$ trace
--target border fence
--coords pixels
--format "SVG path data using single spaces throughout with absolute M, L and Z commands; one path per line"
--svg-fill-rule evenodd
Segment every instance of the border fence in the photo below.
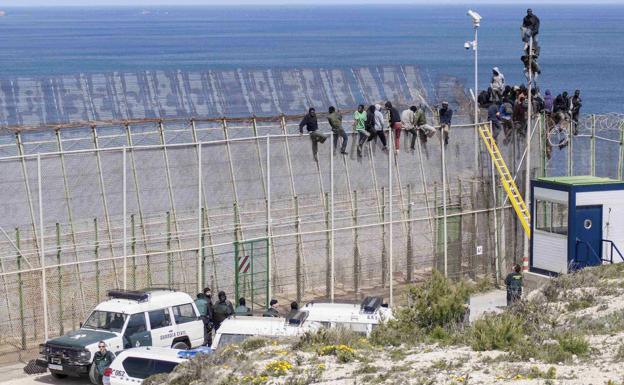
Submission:
M 349 134 L 349 155 L 333 155 L 330 140 L 319 146 L 319 162 L 313 160 L 308 136 L 297 133 L 300 116 L 280 116 L 265 118 L 129 121 L 34 132 L 16 131 L 14 137 L 0 137 L 0 185 L 0 284 L 5 295 L 0 299 L 0 360 L 14 360 L 15 355 L 30 354 L 46 336 L 55 336 L 77 327 L 93 306 L 105 298 L 108 288 L 166 286 L 192 293 L 205 285 L 234 297 L 237 245 L 267 240 L 270 282 L 267 295 L 287 300 L 339 297 L 359 298 L 370 293 L 386 292 L 391 285 L 419 281 L 435 267 L 453 278 L 489 276 L 498 279 L 511 263 L 521 261 L 523 232 L 498 183 L 493 185 L 489 155 L 478 139 L 473 125 L 454 125 L 447 148 L 441 145 L 438 134 L 411 150 L 404 132 L 399 153 L 390 157 L 377 142 L 368 143 L 362 158 L 356 157 L 356 136 Z M 624 120 L 618 115 L 584 117 L 568 148 L 554 148 L 547 160 L 544 119 L 536 121 L 532 155 L 533 175 L 589 174 L 622 178 Z M 522 187 L 525 138 L 515 134 L 501 149 L 512 173 Z M 324 118 L 319 115 L 320 130 L 330 132 Z M 350 128 L 352 121 L 346 112 L 344 126 Z

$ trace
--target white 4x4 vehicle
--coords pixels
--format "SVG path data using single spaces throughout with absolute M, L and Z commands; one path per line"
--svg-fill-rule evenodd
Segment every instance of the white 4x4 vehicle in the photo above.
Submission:
M 118 355 L 109 367 L 105 369 L 103 377 L 103 385 L 134 385 L 139 384 L 148 377 L 156 374 L 165 373 L 169 373 L 180 363 L 197 354 L 209 354 L 213 351 L 207 347 L 203 347 L 191 350 L 181 350 L 158 347 L 140 347 L 125 350 Z
M 313 332 L 319 330 L 322 326 L 320 323 L 307 321 L 308 312 L 302 311 L 291 315 L 287 318 L 278 317 L 234 316 L 224 320 L 217 331 L 213 340 L 212 349 L 215 350 L 230 344 L 239 344 L 248 338 L 255 336 L 269 338 L 276 338 L 298 336 L 302 335 L 306 332 Z
M 391 310 L 384 305 L 382 297 L 367 297 L 360 303 L 341 303 L 311 302 L 306 304 L 301 310 L 308 312 L 307 321 L 320 322 L 323 326 L 331 328 L 338 327 L 342 327 L 369 336 L 374 328 L 379 324 L 393 318 Z
M 95 368 L 92 364 L 94 355 L 98 350 L 98 341 L 105 341 L 108 350 L 116 353 L 132 347 L 149 346 L 183 349 L 202 345 L 204 340 L 204 326 L 193 300 L 187 293 L 164 289 L 147 289 L 140 291 L 131 291 L 113 290 L 108 293 L 111 299 L 97 305 L 80 329 L 67 333 L 63 336 L 49 340 L 40 346 L 40 357 L 38 364 L 47 367 L 52 375 L 57 378 L 63 378 L 67 376 L 78 376 L 88 374 L 92 382 L 96 384 Z

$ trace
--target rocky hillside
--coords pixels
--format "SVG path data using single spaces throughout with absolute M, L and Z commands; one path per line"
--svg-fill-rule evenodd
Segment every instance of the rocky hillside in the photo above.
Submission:
M 256 338 L 247 340 L 239 346 L 230 346 L 210 356 L 199 357 L 180 365 L 172 374 L 156 376 L 145 381 L 147 385 L 225 384 L 450 384 L 542 384 L 615 385 L 624 384 L 624 292 L 624 264 L 591 269 L 551 280 L 546 286 L 529 294 L 522 303 L 496 314 L 487 315 L 470 325 L 464 324 L 465 300 L 476 288 L 466 283 L 452 284 L 436 273 L 422 286 L 409 289 L 407 305 L 396 312 L 396 319 L 377 329 L 371 338 L 363 338 L 345 330 L 326 330 L 295 340 L 270 341 Z

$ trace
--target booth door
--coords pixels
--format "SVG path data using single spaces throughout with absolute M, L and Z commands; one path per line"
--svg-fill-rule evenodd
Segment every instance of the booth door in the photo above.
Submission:
M 596 205 L 594 206 L 577 206 L 574 226 L 576 234 L 576 268 L 582 268 L 588 266 L 594 266 L 602 264 L 602 205 Z

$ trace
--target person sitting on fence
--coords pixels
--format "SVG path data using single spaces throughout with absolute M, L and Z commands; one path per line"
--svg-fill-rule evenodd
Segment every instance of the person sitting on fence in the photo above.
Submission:
M 312 145 L 313 159 L 318 162 L 318 155 L 317 157 L 318 147 L 318 142 L 323 143 L 328 138 L 323 134 L 318 131 L 318 123 L 316 115 L 314 108 L 310 108 L 307 114 L 303 118 L 299 125 L 299 129 L 301 136 L 303 133 L 303 129 L 305 126 L 309 134 Z
M 494 67 L 492 71 L 491 85 L 490 86 L 493 92 L 494 100 L 492 101 L 500 102 L 502 101 L 503 93 L 505 89 L 505 78 L 503 74 L 498 67 Z
M 251 316 L 251 310 L 250 308 L 246 306 L 246 301 L 244 297 L 240 297 L 238 302 L 238 306 L 234 309 L 234 314 L 238 316 Z
M 403 129 L 404 129 L 406 133 L 406 138 L 408 133 L 412 133 L 412 139 L 410 148 L 413 150 L 417 134 L 415 117 L 415 113 L 417 110 L 416 106 L 410 106 L 409 108 L 401 112 L 401 125 Z
M 389 100 L 385 103 L 385 107 L 388 111 L 388 115 L 389 125 L 390 129 L 393 130 L 394 138 L 394 151 L 398 154 L 400 147 L 401 122 L 401 118 L 398 111 Z
M 417 109 L 414 116 L 415 124 L 421 140 L 423 144 L 427 142 L 427 139 L 435 135 L 436 129 L 432 126 L 427 123 L 425 108 L 421 104 Z M 414 150 L 415 148 L 415 137 L 412 138 L 411 149 Z
M 512 118 L 514 126 L 514 128 L 519 135 L 525 136 L 526 132 L 527 116 L 526 117 L 528 106 L 528 104 L 526 100 L 524 95 L 521 95 L 514 105 L 513 110 L 513 114 Z
M 366 141 L 370 135 L 366 130 L 366 123 L 367 115 L 364 109 L 364 105 L 360 104 L 358 107 L 357 111 L 354 112 L 354 120 L 353 125 L 354 133 L 358 133 L 358 140 L 357 153 L 358 157 L 362 157 L 362 149 L 363 145 Z
M 375 120 L 375 129 L 376 135 L 381 141 L 384 151 L 388 151 L 387 145 L 387 141 L 384 130 L 385 130 L 385 119 L 383 115 L 381 105 L 375 103 L 375 110 L 374 114 Z
M 280 317 L 279 311 L 277 310 L 278 302 L 276 299 L 271 299 L 269 308 L 263 313 L 263 317 Z
M 453 115 L 453 110 L 449 108 L 448 102 L 443 100 L 442 105 L 443 106 L 439 109 L 438 113 L 440 124 L 440 129 L 443 133 L 444 146 L 448 145 L 450 129 Z
M 496 103 L 492 103 L 492 105 L 488 108 L 487 115 L 488 120 L 491 125 L 493 139 L 497 141 L 498 134 L 500 133 L 502 126 L 500 118 L 499 105 Z
M 532 9 L 528 8 L 527 11 L 527 15 L 524 17 L 521 29 L 522 35 L 522 41 L 528 44 L 532 36 L 534 45 L 537 44 L 538 37 L 540 25 L 540 20 L 537 16 L 533 14 Z
M 366 115 L 365 128 L 366 130 L 369 134 L 367 142 L 371 141 L 376 138 L 375 121 L 375 112 L 376 110 L 374 105 L 370 105 L 367 109 L 366 111 Z
M 512 137 L 513 131 L 513 124 L 512 120 L 513 110 L 513 106 L 508 97 L 504 97 L 502 102 L 499 108 L 499 116 L 504 132 L 506 138 L 502 141 L 505 145 L 509 143 Z
M 571 99 L 571 115 L 573 127 L 573 135 L 578 135 L 578 124 L 579 120 L 580 110 L 582 106 L 582 100 L 580 96 L 580 90 L 575 90 L 574 96 Z
M 482 90 L 479 94 L 477 99 L 479 107 L 482 108 L 489 108 L 489 107 L 492 103 L 493 96 L 492 94 L 492 90 L 493 89 L 489 88 L 486 90 Z
M 553 111 L 553 98 L 550 90 L 548 88 L 545 92 L 544 101 L 544 111 L 546 115 L 550 115 Z
M 327 118 L 332 130 L 333 134 L 333 147 L 334 155 L 336 152 L 339 138 L 342 138 L 341 154 L 345 155 L 347 154 L 346 149 L 348 141 L 348 137 L 345 131 L 342 127 L 342 116 L 340 112 L 336 110 L 335 106 L 330 106 L 328 110 L 328 114 Z

